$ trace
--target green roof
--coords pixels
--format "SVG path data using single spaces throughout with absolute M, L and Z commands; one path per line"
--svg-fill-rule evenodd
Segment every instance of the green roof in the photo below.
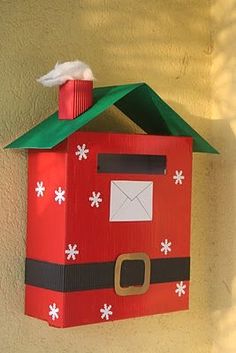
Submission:
M 95 88 L 93 92 L 94 102 L 93 106 L 77 118 L 72 120 L 59 120 L 57 111 L 45 120 L 11 143 L 5 148 L 26 149 L 50 149 L 57 145 L 73 133 L 85 125 L 114 104 L 120 110 L 133 121 L 143 129 L 146 133 L 156 135 L 188 136 L 193 137 L 193 152 L 199 152 L 218 153 L 214 148 L 193 129 L 166 103 L 145 83 L 139 83 L 135 84 L 130 84 L 115 86 Z

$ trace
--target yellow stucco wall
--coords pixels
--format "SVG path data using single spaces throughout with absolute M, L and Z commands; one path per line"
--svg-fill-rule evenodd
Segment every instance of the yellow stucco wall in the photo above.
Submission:
M 212 271 L 212 278 L 210 289 L 212 294 L 211 305 L 212 318 L 214 323 L 213 340 L 213 353 L 236 353 L 236 255 L 236 192 L 235 174 L 236 160 L 236 102 L 235 98 L 236 86 L 236 46 L 235 42 L 236 32 L 236 0 L 218 0 L 213 3 L 212 10 L 212 36 L 214 40 L 212 75 L 212 142 L 218 145 L 221 152 L 220 156 L 214 160 L 212 166 L 214 174 L 213 181 L 211 188 L 215 205 L 214 210 L 210 212 L 214 214 L 214 225 L 212 229 L 212 240 L 214 246 L 211 249 L 211 255 L 209 263 Z
M 235 229 L 235 200 L 233 201 L 233 169 L 236 155 L 233 146 L 236 128 L 234 95 L 235 77 L 233 73 L 235 66 L 235 23 L 236 6 L 233 0 L 211 2 L 204 0 L 118 0 L 68 0 L 46 1 L 11 0 L 0 2 L 0 74 L 1 90 L 0 99 L 1 117 L 0 124 L 1 147 L 32 127 L 57 108 L 57 89 L 45 89 L 35 82 L 35 78 L 47 72 L 58 61 L 81 59 L 91 64 L 97 79 L 96 85 L 118 84 L 125 82 L 146 81 L 178 112 L 195 128 L 222 152 L 220 156 L 196 154 L 194 158 L 192 212 L 192 276 L 190 307 L 189 311 L 62 330 L 50 328 L 46 323 L 24 316 L 24 271 L 26 212 L 26 152 L 1 151 L 0 166 L 1 170 L 0 199 L 1 228 L 0 237 L 0 351 L 5 353 L 98 352 L 192 353 L 236 353 L 236 256 Z M 122 130 L 135 131 L 135 127 L 113 109 L 114 123 L 108 122 L 109 114 L 103 116 L 102 123 Z

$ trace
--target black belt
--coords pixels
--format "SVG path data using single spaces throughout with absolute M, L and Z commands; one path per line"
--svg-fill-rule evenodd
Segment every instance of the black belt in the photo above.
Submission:
M 114 288 L 114 276 L 115 262 L 72 264 L 65 265 L 40 261 L 26 258 L 25 284 L 61 292 L 83 291 L 88 290 L 110 288 Z M 189 280 L 190 274 L 190 258 L 186 257 L 180 258 L 151 259 L 151 269 L 150 284 Z M 135 260 L 137 261 L 124 261 L 122 265 L 120 283 L 122 287 L 142 285 L 145 271 L 143 261 Z

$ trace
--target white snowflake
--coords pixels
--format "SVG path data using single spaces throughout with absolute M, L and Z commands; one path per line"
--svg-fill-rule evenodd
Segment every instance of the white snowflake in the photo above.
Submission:
M 66 191 L 61 189 L 63 188 L 59 187 L 57 188 L 59 189 L 55 190 L 56 198 L 55 196 L 55 201 L 58 202 L 59 205 L 61 205 L 62 201 L 65 201 L 65 196 L 64 198 L 65 192 Z
M 43 197 L 44 195 L 45 188 L 43 184 L 43 181 L 38 181 L 37 184 L 37 188 L 36 186 L 35 190 L 37 194 L 37 197 Z
M 162 248 L 161 246 L 161 252 L 164 252 L 165 256 L 166 254 L 167 256 L 168 252 L 171 252 L 171 247 L 172 243 L 169 241 L 167 240 L 169 239 L 165 239 L 163 243 L 162 241 L 161 244 Z
M 93 196 L 89 197 L 89 201 L 91 202 L 91 207 L 95 207 L 93 206 L 99 207 L 100 205 L 98 204 L 102 202 L 102 198 L 100 198 L 101 194 L 99 191 L 96 195 L 96 191 L 95 193 L 93 190 L 92 195 Z
M 69 249 L 65 250 L 65 254 L 69 255 L 67 256 L 67 260 L 70 260 L 72 257 L 72 260 L 76 260 L 76 255 L 80 254 L 79 253 L 79 250 L 76 250 L 77 246 L 77 244 L 74 244 L 73 247 L 71 243 L 70 245 L 69 243 L 68 248 Z
M 85 147 L 87 146 L 84 143 L 82 146 L 78 145 L 77 148 L 78 149 L 75 153 L 76 157 L 77 155 L 79 160 L 85 159 L 86 160 L 88 156 L 86 155 L 89 153 L 89 149 Z
M 114 313 L 110 310 L 112 307 L 112 305 L 110 305 L 104 304 L 104 308 L 101 308 L 100 311 L 102 313 L 101 317 L 102 319 L 106 318 L 104 319 L 109 320 L 109 316 L 110 316 Z
M 175 180 L 175 184 L 180 184 L 184 183 L 181 181 L 185 179 L 185 178 L 183 174 L 183 172 L 181 169 L 180 171 L 176 170 L 175 172 L 175 176 L 174 174 L 173 179 Z
M 185 292 L 186 286 L 183 282 L 182 280 L 181 282 L 176 284 L 176 288 L 175 293 L 177 293 L 179 297 L 180 297 L 185 294 Z
M 54 320 L 59 318 L 59 307 L 58 309 L 55 303 L 54 303 L 50 305 L 49 306 L 49 310 L 50 308 L 49 315 L 50 317 L 51 315 L 51 319 L 54 321 Z

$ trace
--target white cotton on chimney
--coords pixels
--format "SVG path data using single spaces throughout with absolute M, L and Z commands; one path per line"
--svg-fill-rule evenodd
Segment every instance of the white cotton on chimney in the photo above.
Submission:
M 38 82 L 47 87 L 50 87 L 64 84 L 66 81 L 71 80 L 86 80 L 93 81 L 94 77 L 91 68 L 86 64 L 78 60 L 76 61 L 66 62 L 59 64 L 57 63 L 54 68 L 54 69 L 49 72 L 38 79 L 37 80 Z

